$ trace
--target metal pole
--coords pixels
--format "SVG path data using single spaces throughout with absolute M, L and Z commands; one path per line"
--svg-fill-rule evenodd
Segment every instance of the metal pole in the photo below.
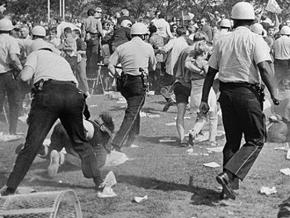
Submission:
M 62 14 L 62 0 L 59 0 L 59 15 L 61 18 Z
M 48 10 L 48 22 L 50 22 L 50 0 L 48 0 L 47 4 Z
M 65 22 L 65 0 L 63 0 L 63 19 Z

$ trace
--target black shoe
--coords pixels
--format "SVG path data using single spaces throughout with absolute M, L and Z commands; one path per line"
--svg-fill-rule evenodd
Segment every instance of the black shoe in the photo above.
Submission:
M 193 146 L 194 144 L 194 138 L 192 134 L 190 133 L 189 132 L 188 143 L 189 145 Z
M 224 194 L 228 197 L 234 200 L 235 200 L 236 197 L 234 192 L 231 186 L 229 177 L 228 177 L 227 173 L 224 172 L 220 174 L 216 177 L 217 182 L 222 185 Z
M 11 195 L 15 193 L 16 189 L 10 188 L 5 185 L 6 186 L 3 186 L 0 190 L 0 196 L 6 196 Z

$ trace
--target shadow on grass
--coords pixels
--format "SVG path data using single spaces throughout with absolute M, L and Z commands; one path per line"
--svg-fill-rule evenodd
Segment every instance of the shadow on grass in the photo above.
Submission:
M 199 205 L 216 206 L 215 202 L 216 203 L 220 200 L 219 195 L 220 195 L 217 191 L 208 189 L 203 187 L 192 186 L 183 184 L 179 184 L 171 182 L 163 181 L 152 178 L 147 177 L 143 177 L 131 175 L 119 175 L 118 174 L 117 179 L 119 183 L 126 183 L 134 186 L 141 187 L 145 189 L 150 189 L 164 191 L 166 192 L 171 191 L 183 191 L 193 193 L 192 197 L 191 198 L 191 203 L 194 205 Z

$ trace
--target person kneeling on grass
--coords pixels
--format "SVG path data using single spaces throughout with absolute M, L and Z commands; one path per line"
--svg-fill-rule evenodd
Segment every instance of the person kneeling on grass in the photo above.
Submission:
M 111 116 L 107 113 L 102 113 L 97 120 L 83 120 L 84 128 L 86 132 L 86 138 L 88 142 L 92 147 L 97 160 L 97 164 L 98 172 L 98 176 L 94 177 L 94 182 L 96 186 L 97 191 L 101 191 L 103 187 L 101 187 L 103 180 L 101 169 L 104 165 L 106 161 L 107 153 L 109 153 L 111 149 L 108 145 L 114 131 L 114 123 Z M 64 163 L 65 153 L 67 154 L 66 157 L 75 157 L 74 161 L 75 160 L 80 158 L 73 148 L 69 137 L 66 131 L 61 123 L 57 123 L 54 128 L 50 140 L 51 142 L 49 146 L 43 145 L 39 152 L 40 158 L 49 158 L 50 162 L 48 169 L 48 175 L 53 178 L 57 173 L 60 166 Z M 20 151 L 21 145 L 17 148 L 16 153 Z M 65 152 L 62 151 L 64 148 Z

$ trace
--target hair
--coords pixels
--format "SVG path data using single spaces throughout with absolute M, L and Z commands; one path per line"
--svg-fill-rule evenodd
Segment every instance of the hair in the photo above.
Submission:
M 197 43 L 194 48 L 190 53 L 189 55 L 195 59 L 199 56 L 203 55 L 205 54 L 207 50 L 205 44 L 199 43 Z
M 149 31 L 151 34 L 157 32 L 157 27 L 153 24 L 151 23 L 149 26 Z
M 72 29 L 70 27 L 66 27 L 65 29 L 64 27 L 64 33 L 72 33 Z
M 88 16 L 94 16 L 95 12 L 95 10 L 91 8 L 91 9 L 88 10 L 87 13 Z
M 193 41 L 195 42 L 204 40 L 207 41 L 208 41 L 208 36 L 206 35 L 207 34 L 201 31 L 199 31 L 195 33 Z
M 251 26 L 254 22 L 254 20 L 232 20 L 234 21 L 234 25 L 233 28 L 235 28 L 241 26 Z
M 102 112 L 99 117 L 101 118 L 104 123 L 105 126 L 112 132 L 114 132 L 115 126 L 111 115 L 107 112 Z
M 188 30 L 184 27 L 177 27 L 176 32 L 178 36 L 186 35 L 187 31 Z
M 81 37 L 81 33 L 79 29 L 74 29 L 73 32 L 79 36 L 80 37 Z

